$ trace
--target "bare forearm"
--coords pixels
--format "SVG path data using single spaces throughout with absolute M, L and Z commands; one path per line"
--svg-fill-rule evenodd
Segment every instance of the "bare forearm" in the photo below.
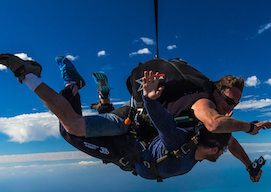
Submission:
M 215 133 L 229 133 L 233 132 L 242 131 L 246 132 L 250 130 L 250 123 L 243 121 L 234 119 L 230 117 L 219 115 L 215 117 L 214 120 L 215 123 L 212 123 L 215 125 L 212 125 L 212 129 L 211 131 Z
M 229 151 L 247 167 L 251 164 L 251 162 L 248 156 L 243 148 L 239 143 L 234 137 L 232 137 L 229 144 Z

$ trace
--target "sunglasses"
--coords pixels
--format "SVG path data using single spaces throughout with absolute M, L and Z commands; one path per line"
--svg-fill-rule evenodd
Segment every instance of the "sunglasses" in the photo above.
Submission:
M 235 106 L 239 103 L 236 103 L 234 100 L 223 93 L 222 94 L 222 95 L 225 99 L 226 103 L 230 106 L 233 106 L 231 105 Z

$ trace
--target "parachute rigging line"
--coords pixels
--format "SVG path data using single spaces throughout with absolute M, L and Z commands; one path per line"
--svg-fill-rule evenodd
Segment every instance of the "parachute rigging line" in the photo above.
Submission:
M 155 14 L 155 21 L 156 35 L 156 53 L 155 57 L 158 58 L 159 58 L 158 43 L 158 0 L 154 0 L 154 4 Z

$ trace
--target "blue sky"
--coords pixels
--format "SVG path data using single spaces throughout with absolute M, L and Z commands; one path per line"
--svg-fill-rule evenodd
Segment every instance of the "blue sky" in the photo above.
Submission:
M 91 76 L 92 72 L 101 71 L 107 74 L 112 89 L 111 94 L 112 101 L 117 104 L 126 103 L 130 98 L 125 85 L 127 77 L 138 62 L 143 62 L 154 58 L 156 50 L 153 0 L 112 1 L 108 0 L 90 1 L 80 0 L 75 1 L 67 0 L 42 0 L 38 1 L 30 0 L 21 1 L 17 0 L 1 1 L 0 12 L 1 23 L 0 38 L 0 52 L 18 54 L 23 58 L 33 59 L 43 65 L 42 80 L 58 92 L 64 86 L 54 59 L 56 55 L 68 55 L 88 84 L 81 92 L 82 104 L 86 114 L 94 113 L 87 106 L 98 99 L 96 88 Z M 251 183 L 242 164 L 227 153 L 215 164 L 204 162 L 197 165 L 193 171 L 187 175 L 170 179 L 161 184 L 135 177 L 128 173 L 121 172 L 118 168 L 111 165 L 102 165 L 96 160 L 78 152 L 61 138 L 58 132 L 58 122 L 37 97 L 24 85 L 19 84 L 11 72 L 0 66 L 0 79 L 2 83 L 0 99 L 0 185 L 3 186 L 2 191 L 51 191 L 77 191 L 81 189 L 93 191 L 130 191 L 217 191 L 242 189 L 264 191 L 269 184 L 267 179 L 270 175 L 270 162 L 265 166 L 261 183 L 255 185 Z M 179 57 L 185 60 L 213 80 L 218 80 L 221 76 L 230 74 L 243 77 L 246 81 L 242 102 L 238 105 L 233 117 L 247 121 L 260 120 L 271 120 L 271 77 L 270 70 L 271 18 L 270 14 L 271 0 L 258 1 L 230 0 L 217 1 L 213 0 L 198 1 L 180 0 L 159 0 L 159 43 L 160 57 L 167 59 Z M 262 130 L 259 135 L 253 136 L 243 133 L 233 134 L 243 145 L 252 159 L 264 155 L 269 160 L 271 156 L 270 131 Z M 196 177 L 198 186 L 191 182 Z

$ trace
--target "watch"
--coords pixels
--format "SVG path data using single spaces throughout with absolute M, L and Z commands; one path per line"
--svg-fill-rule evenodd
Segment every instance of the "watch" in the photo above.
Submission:
M 254 130 L 255 126 L 255 124 L 254 123 L 250 123 L 250 127 L 249 131 L 248 131 L 245 133 L 250 133 Z

